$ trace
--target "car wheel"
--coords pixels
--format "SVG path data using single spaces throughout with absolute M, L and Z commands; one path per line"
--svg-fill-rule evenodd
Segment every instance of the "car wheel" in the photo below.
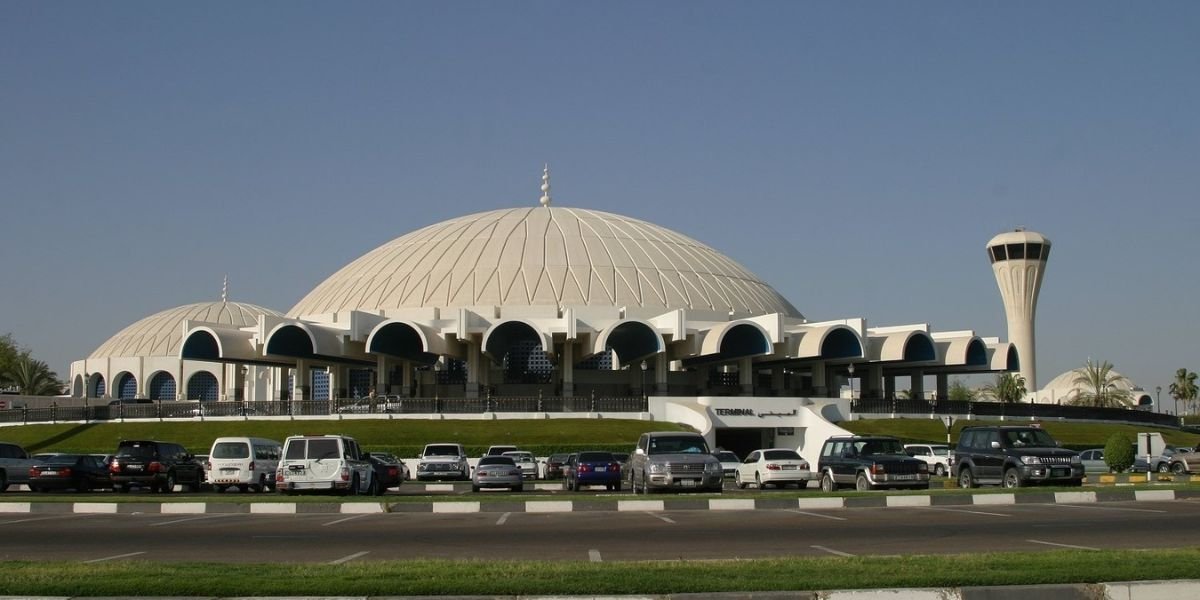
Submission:
M 0 472 L 0 492 L 5 492 L 8 486 L 6 475 L 4 472 Z
M 373 496 L 380 496 L 384 494 L 384 490 L 379 482 L 377 478 L 372 477 L 368 485 L 367 494 Z
M 820 481 L 820 487 L 823 492 L 833 492 L 837 491 L 838 485 L 832 478 L 829 472 L 822 474 Z
M 91 483 L 86 479 L 81 479 L 77 482 L 76 489 L 79 492 L 89 492 L 92 488 Z
M 940 463 L 935 466 L 934 473 L 938 476 L 946 476 L 946 467 Z
M 512 488 L 512 491 L 517 492 L 523 492 L 524 487 L 523 484 L 518 484 Z
M 742 479 L 740 472 L 737 472 L 734 477 L 735 481 L 735 485 L 740 489 L 744 489 L 748 486 Z
M 1169 472 L 1169 464 L 1165 462 L 1160 462 L 1157 467 L 1157 472 L 1161 473 L 1165 473 Z
M 1022 483 L 1019 472 L 1016 468 L 1010 468 L 1005 471 L 1004 478 L 1002 483 L 1004 488 L 1017 488 L 1022 487 Z
M 1171 470 L 1174 474 L 1179 475 L 1187 474 L 1187 470 L 1182 462 L 1176 462 L 1171 465 Z
M 161 485 L 160 490 L 163 493 L 172 493 L 176 484 L 176 477 L 174 473 L 169 472 L 167 475 L 166 481 Z
M 764 484 L 762 483 L 760 474 L 756 472 L 755 475 L 755 480 L 756 488 L 760 490 L 764 490 Z
M 968 468 L 961 468 L 958 477 L 958 487 L 964 489 L 969 489 L 977 487 L 977 485 L 974 479 L 972 471 Z
M 806 481 L 800 481 L 796 482 L 797 489 L 806 489 L 808 486 L 809 481 L 805 480 Z
M 240 484 L 237 486 L 240 493 L 246 493 L 250 491 L 250 486 L 247 484 Z
M 856 491 L 868 491 L 872 489 L 871 485 L 865 474 L 859 473 L 856 479 Z
M 359 479 L 356 473 L 352 478 L 350 486 L 347 491 L 347 495 L 356 496 L 359 494 Z

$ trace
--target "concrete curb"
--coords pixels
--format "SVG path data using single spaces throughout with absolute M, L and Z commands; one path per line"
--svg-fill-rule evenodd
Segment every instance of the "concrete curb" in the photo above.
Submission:
M 695 510 L 726 511 L 794 509 L 798 510 L 864 508 L 1003 506 L 1022 504 L 1085 504 L 1140 501 L 1169 501 L 1200 498 L 1200 490 L 1112 490 L 1031 493 L 1022 494 L 1000 493 L 961 495 L 880 495 L 845 497 L 781 498 L 690 498 L 685 496 L 659 499 L 628 499 L 599 497 L 582 500 L 537 500 L 523 501 L 513 495 L 496 502 L 457 499 L 434 502 L 392 503 L 387 501 L 309 502 L 304 503 L 275 501 L 247 503 L 219 502 L 81 502 L 69 503 L 25 501 L 0 503 L 0 513 L 81 514 L 121 514 L 144 513 L 180 514 L 294 514 L 329 513 L 346 514 L 397 513 L 483 513 L 506 512 L 547 513 L 578 512 L 653 512 Z
M 860 590 L 814 591 L 778 591 L 629 595 L 603 595 L 581 596 L 547 595 L 497 596 L 408 596 L 336 597 L 189 597 L 189 600 L 441 600 L 696 600 L 704 599 L 721 600 L 1038 600 L 1175 600 L 1200 597 L 1200 580 L 1117 582 L 1089 584 L 1060 584 L 1029 586 L 1002 586 L 947 588 L 916 588 Z M 0 600 L 100 600 L 95 597 L 22 596 L 0 596 Z

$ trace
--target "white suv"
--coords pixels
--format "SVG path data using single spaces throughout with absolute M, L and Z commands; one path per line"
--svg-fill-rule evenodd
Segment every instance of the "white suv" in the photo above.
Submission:
M 904 444 L 905 453 L 912 457 L 919 459 L 927 463 L 929 467 L 929 472 L 938 476 L 945 476 L 950 472 L 951 460 L 951 450 L 948 445 L 940 444 Z
M 418 481 L 434 479 L 446 479 L 467 480 L 471 478 L 470 466 L 463 446 L 457 443 L 435 443 L 426 445 L 419 457 L 416 475 Z
M 363 494 L 380 495 L 384 490 L 376 479 L 372 464 L 353 438 L 340 435 L 320 435 L 316 436 L 291 436 L 284 441 L 283 457 L 280 462 L 276 477 L 277 488 L 281 493 L 293 494 L 300 491 L 334 491 L 349 495 Z

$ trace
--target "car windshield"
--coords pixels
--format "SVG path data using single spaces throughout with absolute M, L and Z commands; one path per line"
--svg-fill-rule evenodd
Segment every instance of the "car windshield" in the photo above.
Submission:
M 854 443 L 858 454 L 863 455 L 907 455 L 901 444 L 898 440 L 880 439 L 872 439 Z
M 709 454 L 709 450 L 706 443 L 702 438 L 690 436 L 666 436 L 651 438 L 649 444 L 649 454 L 653 455 L 660 454 L 688 453 L 689 454 Z
M 479 466 L 494 465 L 502 465 L 515 466 L 515 463 L 511 457 L 505 456 L 489 456 L 481 458 L 478 464 Z
M 336 459 L 341 455 L 338 448 L 338 441 L 335 439 L 311 439 L 308 444 L 307 458 L 313 460 Z
M 763 453 L 764 459 L 769 460 L 802 460 L 798 453 L 792 450 L 768 450 Z
M 579 454 L 578 462 L 614 462 L 614 458 L 611 452 L 583 452 Z
M 552 454 L 547 460 L 547 462 L 558 463 L 564 462 L 567 458 L 568 455 L 564 454 Z
M 55 455 L 44 458 L 43 464 L 75 464 L 81 457 L 81 455 Z
M 732 452 L 728 451 L 722 451 L 715 454 L 719 461 L 724 462 L 741 462 L 737 455 Z
M 218 459 L 242 459 L 249 458 L 250 454 L 249 444 L 237 442 L 223 442 L 215 445 L 212 450 L 211 458 Z
M 459 450 L 457 446 L 449 445 L 437 445 L 435 446 L 427 446 L 424 455 L 427 456 L 459 456 Z
M 386 453 L 372 452 L 369 456 L 383 462 L 393 463 L 397 463 L 401 462 L 394 455 Z
M 1048 433 L 1043 430 L 1037 429 L 1015 429 L 1004 431 L 1004 438 L 1008 446 L 1016 448 L 1025 447 L 1054 447 L 1057 445 L 1055 441 Z
M 507 452 L 502 455 L 507 456 L 511 458 L 515 461 L 522 462 L 533 462 L 534 459 L 531 453 L 523 451 L 519 452 Z

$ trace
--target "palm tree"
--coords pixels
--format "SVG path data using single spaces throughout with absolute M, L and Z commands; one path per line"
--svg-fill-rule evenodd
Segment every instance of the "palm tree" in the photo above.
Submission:
M 1072 383 L 1076 386 L 1077 395 L 1071 402 L 1072 404 L 1105 408 L 1125 408 L 1131 405 L 1132 401 L 1131 395 L 1127 388 L 1129 384 L 1128 379 L 1113 370 L 1113 365 L 1105 361 L 1093 363 L 1089 357 L 1085 366 L 1074 371 L 1076 375 Z M 1124 388 L 1118 386 L 1118 384 L 1126 384 Z
M 969 387 L 962 381 L 962 380 L 956 379 L 949 383 L 947 393 L 949 400 L 956 401 L 965 401 L 969 402 L 975 400 L 977 392 Z
M 22 355 L 10 366 L 6 374 L 8 380 L 19 389 L 20 394 L 27 395 L 54 395 L 62 392 L 62 383 L 58 380 L 56 375 L 45 362 L 34 359 L 28 355 Z
M 1025 380 L 1021 375 L 1009 372 L 998 374 L 995 383 L 984 385 L 979 395 L 1001 402 L 1012 403 L 1020 402 L 1027 393 Z
M 1197 373 L 1188 371 L 1186 368 L 1181 368 L 1176 371 L 1175 380 L 1169 387 L 1169 392 L 1177 402 L 1182 400 L 1186 409 L 1188 403 L 1196 400 L 1198 392 L 1197 383 Z

